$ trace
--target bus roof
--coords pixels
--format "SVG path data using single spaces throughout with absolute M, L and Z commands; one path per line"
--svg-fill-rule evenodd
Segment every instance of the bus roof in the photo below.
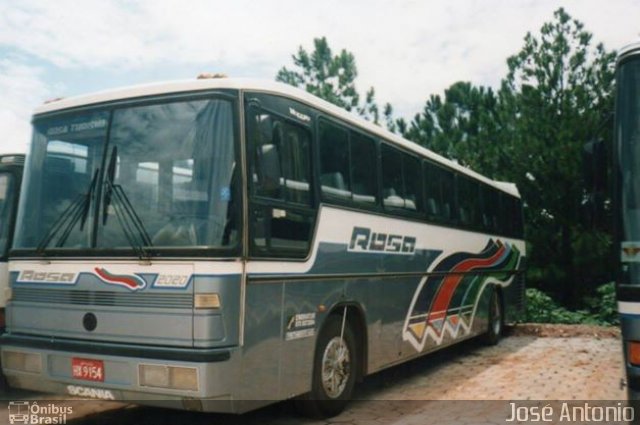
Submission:
M 23 166 L 25 161 L 25 154 L 0 154 L 0 166 L 5 165 L 10 165 Z
M 618 62 L 625 57 L 629 56 L 634 55 L 640 54 L 640 40 L 637 41 L 626 45 L 619 50 L 617 58 L 617 62 Z
M 324 100 L 304 91 L 289 85 L 269 80 L 238 78 L 207 78 L 146 84 L 104 91 L 52 101 L 39 106 L 33 113 L 37 115 L 74 108 L 127 99 L 132 99 L 164 94 L 193 92 L 216 89 L 229 89 L 253 91 L 285 96 L 337 117 L 348 123 L 362 128 L 386 140 L 430 159 L 437 163 L 481 181 L 516 197 L 520 197 L 516 184 L 492 180 L 457 163 L 441 156 L 413 142 L 409 141 Z

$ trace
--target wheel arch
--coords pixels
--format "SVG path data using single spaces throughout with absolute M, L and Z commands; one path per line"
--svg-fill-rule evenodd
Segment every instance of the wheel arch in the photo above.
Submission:
M 358 366 L 356 377 L 357 381 L 361 381 L 367 374 L 368 348 L 368 336 L 365 313 L 363 308 L 359 303 L 351 301 L 352 302 L 342 302 L 335 305 L 331 310 L 325 319 L 325 323 L 329 316 L 342 316 L 345 306 L 347 309 L 347 321 L 351 327 L 356 338 Z

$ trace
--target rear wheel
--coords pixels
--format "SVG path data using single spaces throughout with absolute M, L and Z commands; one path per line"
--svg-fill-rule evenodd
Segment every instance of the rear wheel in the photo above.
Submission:
M 488 329 L 484 337 L 485 342 L 489 345 L 496 345 L 500 340 L 503 328 L 503 314 L 502 303 L 497 289 L 493 287 L 489 304 L 488 315 Z
M 357 364 L 355 336 L 348 322 L 344 321 L 344 331 L 342 315 L 331 315 L 319 333 L 315 351 L 311 391 L 297 401 L 298 408 L 307 416 L 324 418 L 334 416 L 342 412 L 351 397 L 355 383 Z

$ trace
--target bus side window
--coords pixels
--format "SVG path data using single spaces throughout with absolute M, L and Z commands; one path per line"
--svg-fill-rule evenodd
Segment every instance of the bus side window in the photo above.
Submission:
M 455 196 L 455 192 L 453 188 L 454 176 L 452 172 L 425 161 L 424 166 L 425 200 L 425 207 L 428 219 L 433 221 L 446 223 L 451 222 L 454 218 L 453 204 Z
M 382 188 L 383 204 L 386 209 L 401 209 L 405 208 L 404 190 L 403 183 L 402 156 L 400 151 L 385 144 L 381 144 L 381 151 L 382 177 Z
M 479 212 L 480 205 L 479 200 L 479 186 L 476 181 L 459 174 L 457 178 L 458 208 L 460 223 L 464 226 L 475 229 L 479 228 L 481 219 Z
M 403 154 L 403 171 L 405 191 L 405 208 L 414 211 L 424 212 L 422 184 L 423 181 L 422 172 L 419 159 L 407 154 Z
M 350 133 L 350 151 L 351 177 L 353 192 L 353 200 L 358 203 L 375 204 L 377 201 L 377 157 L 376 146 L 374 140 L 359 133 L 352 131 Z
M 484 230 L 491 233 L 496 233 L 499 229 L 498 227 L 499 223 L 498 215 L 499 203 L 499 194 L 498 190 L 487 185 L 481 185 L 481 197 L 482 225 Z
M 437 168 L 431 164 L 425 161 L 423 164 L 423 169 L 425 192 L 425 206 L 428 219 L 437 221 L 442 214 L 442 203 L 440 189 L 440 175 Z
M 311 209 L 311 177 L 310 146 L 311 136 L 309 130 L 277 115 L 250 106 L 248 117 L 248 133 L 251 163 L 250 172 L 251 179 L 250 184 L 252 197 L 251 210 L 251 234 L 253 255 L 262 256 L 285 256 L 298 257 L 305 256 L 309 248 L 314 215 Z
M 335 198 L 350 199 L 352 198 L 349 164 L 349 136 L 347 131 L 321 119 L 319 126 L 320 166 L 320 181 L 322 196 L 324 198 Z
M 456 193 L 454 188 L 455 178 L 454 173 L 449 170 L 441 169 L 441 187 L 443 210 L 443 217 L 446 222 L 451 222 L 456 220 L 458 216 L 454 208 L 455 202 L 455 197 Z

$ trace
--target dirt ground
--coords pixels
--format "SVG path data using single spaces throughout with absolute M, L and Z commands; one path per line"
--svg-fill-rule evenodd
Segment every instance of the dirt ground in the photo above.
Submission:
M 602 338 L 620 338 L 620 331 L 619 327 L 608 327 L 584 325 L 538 324 L 540 323 L 528 323 L 524 324 L 519 324 L 507 329 L 507 335 L 516 336 L 556 337 L 558 338 L 569 337 Z
M 73 407 L 73 414 L 67 418 L 67 424 L 176 425 L 187 423 L 194 425 L 240 424 L 281 425 L 339 423 L 350 424 L 450 424 L 505 423 L 514 402 L 524 406 L 555 406 L 558 412 L 562 403 L 599 403 L 600 399 L 611 403 L 622 402 L 627 396 L 619 384 L 623 374 L 621 346 L 618 329 L 612 328 L 533 324 L 525 324 L 509 329 L 506 336 L 497 346 L 487 347 L 474 339 L 369 376 L 357 386 L 354 399 L 343 414 L 329 420 L 321 421 L 306 420 L 297 415 L 290 402 L 284 402 L 240 416 L 196 413 L 105 402 L 67 399 L 54 403 Z M 0 423 L 8 423 L 8 402 L 13 400 L 46 401 L 48 397 L 44 394 L 12 392 L 2 397 L 0 403 Z

